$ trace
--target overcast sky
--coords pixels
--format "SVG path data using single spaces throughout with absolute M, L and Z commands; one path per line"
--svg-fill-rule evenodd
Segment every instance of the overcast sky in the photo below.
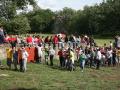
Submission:
M 48 8 L 52 10 L 53 11 L 60 10 L 65 7 L 69 7 L 75 9 L 75 10 L 82 9 L 84 9 L 82 8 L 86 5 L 90 6 L 95 4 L 98 3 L 98 4 L 102 2 L 104 0 L 37 0 L 38 5 L 42 8 L 44 9 L 48 9 Z

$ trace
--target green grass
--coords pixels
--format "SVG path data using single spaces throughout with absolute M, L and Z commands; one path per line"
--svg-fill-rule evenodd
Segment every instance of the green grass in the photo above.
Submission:
M 37 64 L 29 63 L 27 67 L 28 67 L 28 69 L 26 73 L 19 72 L 15 71 L 7 70 L 0 70 L 0 75 L 3 74 L 8 74 L 8 76 L 0 76 L 0 90 L 37 90 L 119 90 L 120 88 L 120 68 L 113 67 L 109 67 L 103 68 L 103 67 L 99 70 L 92 69 L 88 68 L 85 68 L 85 71 L 82 73 L 79 67 L 76 68 L 76 71 L 70 72 L 65 70 L 61 70 L 58 66 L 58 63 L 54 63 L 56 64 L 52 67 L 45 65 L 41 64 Z
M 96 42 L 98 46 L 104 46 L 105 42 L 107 46 L 110 45 L 110 41 L 112 41 L 113 44 L 114 42 L 114 40 L 112 39 L 95 39 L 95 43 Z

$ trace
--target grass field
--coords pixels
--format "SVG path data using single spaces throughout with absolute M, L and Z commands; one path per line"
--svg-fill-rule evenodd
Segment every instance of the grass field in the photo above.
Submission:
M 113 44 L 114 42 L 114 40 L 112 39 L 95 39 L 95 43 L 96 42 L 98 46 L 103 46 L 105 42 L 107 46 L 108 44 L 109 46 L 111 40 Z
M 80 68 L 78 67 L 77 66 L 76 71 L 70 72 L 66 70 L 58 68 L 59 64 L 59 63 L 56 59 L 53 67 L 41 64 L 29 63 L 27 67 L 28 67 L 28 69 L 26 73 L 10 70 L 1 70 L 0 68 L 0 90 L 120 90 L 120 67 L 103 67 L 99 70 L 98 70 L 87 68 L 86 67 L 84 72 L 81 72 Z M 110 39 L 105 40 L 101 39 L 100 40 L 96 39 L 97 43 L 98 43 L 103 46 L 103 42 L 109 43 L 109 41 Z M 6 65 L 4 61 L 3 64 L 6 68 Z
M 100 70 L 90 69 L 91 68 L 86 68 L 84 72 L 81 72 L 80 68 L 78 67 L 77 66 L 76 71 L 71 72 L 64 70 L 60 69 L 57 64 L 57 63 L 52 67 L 41 64 L 35 64 L 31 63 L 29 64 L 28 65 L 28 71 L 25 73 L 18 72 L 16 71 L 4 70 L 0 70 L 0 90 L 120 90 L 120 68 L 112 67 L 101 68 Z M 6 75 L 3 75 L 4 74 Z

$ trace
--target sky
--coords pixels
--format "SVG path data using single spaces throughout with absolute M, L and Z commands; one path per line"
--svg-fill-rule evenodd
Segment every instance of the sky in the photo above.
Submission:
M 84 6 L 86 5 L 91 6 L 97 3 L 98 3 L 98 4 L 102 2 L 104 0 L 37 0 L 37 2 L 38 6 L 39 6 L 43 9 L 52 9 L 50 10 L 54 11 L 58 10 L 56 11 L 61 10 L 65 7 L 68 7 L 76 10 L 83 9 Z

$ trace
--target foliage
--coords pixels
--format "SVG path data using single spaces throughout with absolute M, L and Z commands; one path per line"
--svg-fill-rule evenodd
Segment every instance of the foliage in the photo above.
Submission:
M 38 32 L 36 33 L 45 32 L 50 32 L 52 29 L 52 24 L 55 24 L 53 23 L 54 21 L 53 16 L 54 18 L 54 13 L 51 11 L 47 9 L 48 10 L 44 10 L 40 9 L 39 10 L 31 12 L 28 13 L 27 16 L 28 17 L 31 28 L 32 29 L 31 32 Z
M 6 24 L 6 30 L 7 30 L 7 32 L 11 33 L 12 34 L 12 33 L 14 34 L 23 34 L 23 33 L 28 33 L 31 30 L 30 25 L 29 26 L 28 19 L 24 16 L 23 15 L 17 16 L 16 17 Z M 13 32 L 14 32 L 14 33 Z
M 3 9 L 4 1 L 5 0 L 0 0 L 1 3 L 2 1 L 2 6 L 1 4 L 0 9 L 2 11 L 0 14 L 1 18 L 0 20 L 3 20 L 0 22 L 4 22 L 5 26 L 9 26 L 10 22 L 13 21 L 16 15 L 16 10 L 20 9 L 24 9 L 23 10 L 27 7 L 26 5 L 30 4 L 34 7 L 33 11 L 32 11 L 28 13 L 23 13 L 23 15 L 27 17 L 30 25 L 31 31 L 29 32 L 36 33 L 55 33 L 64 32 L 70 34 L 76 34 L 74 33 L 81 34 L 97 35 L 106 36 L 112 36 L 118 34 L 120 34 L 120 1 L 118 0 L 105 0 L 101 3 L 99 5 L 97 4 L 93 6 L 85 6 L 83 10 L 77 10 L 77 11 L 73 9 L 65 7 L 65 8 L 62 9 L 64 10 L 53 12 L 52 11 L 47 9 L 48 10 L 41 9 L 39 8 L 34 0 L 8 0 L 6 4 L 4 8 Z M 12 2 L 8 2 L 8 1 L 10 1 Z M 7 22 L 4 21 L 7 20 Z M 8 29 L 7 31 L 9 31 Z
M 31 5 L 35 6 L 36 4 L 35 0 L 0 0 L 0 16 L 6 19 L 7 20 L 9 20 L 13 18 L 13 16 L 14 18 L 17 13 L 16 10 L 18 10 L 22 9 L 23 10 L 27 8 L 27 5 Z

